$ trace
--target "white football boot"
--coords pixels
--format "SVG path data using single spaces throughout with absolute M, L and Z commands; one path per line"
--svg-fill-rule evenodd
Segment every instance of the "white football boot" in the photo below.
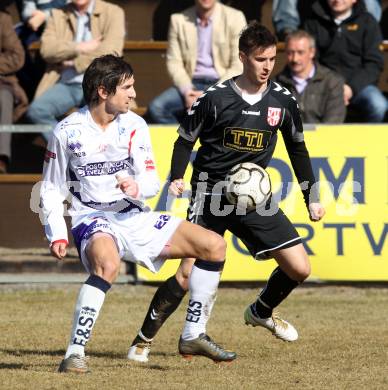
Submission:
M 144 363 L 148 362 L 148 356 L 151 348 L 152 340 L 153 339 L 149 339 L 145 340 L 145 337 L 142 335 L 137 335 L 129 349 L 128 355 L 128 359 L 134 361 Z
M 246 325 L 250 325 L 254 327 L 261 326 L 271 331 L 274 336 L 282 340 L 291 342 L 298 340 L 298 333 L 296 329 L 288 322 L 282 319 L 275 313 L 269 318 L 261 318 L 253 314 L 252 309 L 252 305 L 249 305 L 246 309 L 244 313 L 244 319 Z

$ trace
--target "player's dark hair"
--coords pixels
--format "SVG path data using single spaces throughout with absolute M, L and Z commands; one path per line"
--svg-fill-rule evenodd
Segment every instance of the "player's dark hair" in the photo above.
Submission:
M 256 21 L 252 21 L 243 29 L 240 35 L 239 42 L 239 50 L 248 55 L 254 50 L 258 48 L 266 49 L 277 44 L 277 39 L 275 35 L 270 32 L 267 28 Z
M 109 54 L 94 59 L 85 72 L 82 84 L 85 103 L 91 106 L 97 104 L 99 100 L 98 89 L 99 87 L 103 87 L 109 95 L 115 94 L 117 86 L 129 78 L 133 75 L 133 70 L 130 64 L 121 57 Z

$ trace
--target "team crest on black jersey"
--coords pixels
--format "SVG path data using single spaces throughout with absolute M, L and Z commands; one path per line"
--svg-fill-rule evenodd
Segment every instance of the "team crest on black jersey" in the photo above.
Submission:
M 267 121 L 270 126 L 275 126 L 279 124 L 281 116 L 281 113 L 282 109 L 280 108 L 268 107 Z
M 243 152 L 258 152 L 263 150 L 267 148 L 269 142 L 271 137 L 271 131 L 266 130 L 248 129 L 244 129 L 232 127 L 229 127 L 224 129 L 224 136 L 223 143 L 225 147 L 235 150 Z

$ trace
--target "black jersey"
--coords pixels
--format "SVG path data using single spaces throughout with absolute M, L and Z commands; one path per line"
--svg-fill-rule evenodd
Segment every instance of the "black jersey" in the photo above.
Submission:
M 304 142 L 302 122 L 296 100 L 289 91 L 278 84 L 270 81 L 260 100 L 252 105 L 244 100 L 233 79 L 230 79 L 209 88 L 192 106 L 185 117 L 178 130 L 179 135 L 186 141 L 193 145 L 198 138 L 201 144 L 193 164 L 192 187 L 199 181 L 201 172 L 206 172 L 208 177 L 208 192 L 217 183 L 224 180 L 227 173 L 234 165 L 244 162 L 252 162 L 266 168 L 274 152 L 277 140 L 277 130 L 281 131 L 295 172 L 299 182 L 308 182 L 308 190 L 314 182 L 314 178 L 308 154 Z M 172 174 L 172 179 L 184 177 L 180 170 L 173 155 Z M 310 190 L 304 192 L 306 201 Z

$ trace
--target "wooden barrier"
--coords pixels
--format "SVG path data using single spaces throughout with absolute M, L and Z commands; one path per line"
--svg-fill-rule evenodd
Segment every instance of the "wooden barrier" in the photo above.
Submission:
M 0 213 L 1 217 L 0 230 L 0 246 L 12 248 L 41 247 L 47 247 L 47 243 L 42 226 L 39 220 L 38 214 L 31 212 L 29 207 L 32 187 L 41 179 L 41 175 L 31 174 L 12 174 L 10 175 L 0 175 Z

